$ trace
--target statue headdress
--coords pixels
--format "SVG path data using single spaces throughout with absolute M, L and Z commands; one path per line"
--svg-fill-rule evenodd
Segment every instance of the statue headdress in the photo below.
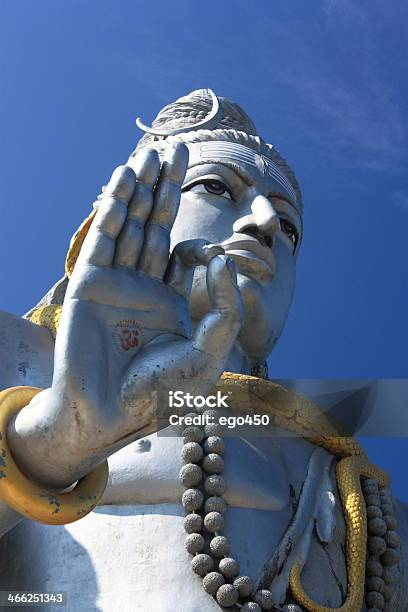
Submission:
M 246 146 L 256 152 L 268 166 L 268 159 L 283 176 L 285 182 L 290 184 L 290 189 L 293 193 L 299 212 L 303 211 L 302 197 L 298 183 L 292 170 L 280 153 L 274 146 L 265 142 L 258 134 L 254 123 L 239 105 L 225 98 L 218 96 L 210 89 L 201 89 L 192 92 L 180 98 L 163 108 L 154 120 L 151 126 L 147 126 L 139 117 L 135 122 L 145 133 L 138 143 L 136 150 L 132 155 L 141 148 L 146 146 L 154 148 L 160 151 L 164 149 L 167 143 L 177 141 L 188 143 L 211 141 L 227 141 Z

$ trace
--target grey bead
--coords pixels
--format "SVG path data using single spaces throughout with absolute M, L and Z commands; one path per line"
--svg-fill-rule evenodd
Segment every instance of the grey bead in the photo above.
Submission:
M 218 496 L 211 496 L 205 500 L 204 510 L 206 513 L 211 512 L 219 512 L 223 514 L 227 510 L 227 505 L 224 499 Z
M 392 585 L 396 584 L 400 581 L 401 575 L 399 570 L 397 566 L 393 565 L 395 566 L 387 566 L 384 568 L 383 575 L 384 582 L 388 585 Z
M 216 423 L 212 423 L 205 425 L 204 430 L 205 436 L 210 437 L 219 437 L 222 433 L 222 428 L 218 422 Z
M 225 585 L 225 580 L 223 576 L 218 572 L 210 572 L 204 577 L 203 582 L 203 587 L 206 592 L 212 595 L 216 595 L 217 591 L 224 583 Z
M 211 539 L 210 544 L 210 549 L 212 553 L 215 557 L 220 558 L 228 556 L 230 549 L 230 545 L 228 539 L 224 536 L 216 536 Z
M 248 576 L 240 576 L 234 579 L 233 585 L 238 589 L 240 596 L 244 598 L 250 596 L 254 589 L 254 584 L 252 579 Z
M 284 605 L 282 609 L 282 612 L 303 612 L 302 608 L 296 604 L 286 604 L 288 605 Z
M 203 525 L 203 520 L 201 516 L 197 514 L 188 514 L 184 519 L 184 528 L 186 532 L 190 534 L 194 533 L 198 533 L 202 531 Z
M 219 436 L 221 432 L 221 428 L 218 421 L 219 414 L 216 410 L 208 409 L 203 412 L 204 419 L 208 419 L 208 423 L 204 427 L 205 436 L 208 437 L 215 436 Z
M 400 557 L 400 553 L 395 549 L 391 548 L 387 548 L 383 555 L 382 553 L 381 560 L 381 562 L 386 566 L 391 566 L 395 565 L 399 563 Z
M 400 546 L 400 538 L 398 534 L 394 531 L 393 530 L 389 530 L 386 534 L 384 538 L 387 544 L 390 548 L 399 548 Z
M 370 552 L 374 555 L 379 556 L 383 554 L 385 552 L 386 548 L 386 544 L 383 538 L 378 536 L 370 536 L 368 539 L 368 548 Z
M 241 608 L 241 612 L 262 612 L 262 609 L 257 603 L 253 602 L 246 602 Z
M 238 562 L 234 559 L 230 557 L 226 557 L 221 559 L 219 563 L 219 569 L 222 574 L 227 578 L 232 578 L 236 577 L 239 573 L 240 569 Z
M 383 574 L 383 567 L 381 563 L 374 557 L 369 557 L 366 564 L 366 571 L 368 576 L 374 576 L 381 577 Z
M 369 520 L 367 525 L 368 531 L 371 535 L 382 536 L 386 533 L 387 529 L 387 526 L 385 522 L 382 518 L 374 518 L 370 520 Z
M 219 475 L 214 474 L 208 476 L 205 480 L 204 485 L 205 491 L 210 495 L 222 495 L 226 489 L 226 485 L 225 481 L 223 477 Z
M 202 441 L 204 438 L 204 433 L 202 429 L 202 428 L 195 426 L 188 426 L 183 430 L 182 435 L 184 443 L 186 444 L 190 442 L 194 442 L 198 443 Z
M 231 607 L 237 603 L 239 598 L 239 594 L 237 589 L 233 585 L 229 584 L 223 584 L 218 590 L 216 596 L 217 602 L 222 606 L 227 607 Z
M 378 493 L 378 486 L 374 485 L 363 485 L 363 491 L 365 496 L 372 495 L 377 495 Z
M 396 529 L 397 525 L 397 522 L 394 515 L 392 514 L 384 514 L 384 516 L 383 517 L 387 525 L 388 529 L 392 530 Z
M 393 505 L 390 503 L 382 503 L 381 506 L 383 513 L 384 514 L 391 514 L 391 516 L 394 512 Z
M 391 600 L 394 594 L 395 588 L 395 587 L 391 585 L 387 585 L 384 587 L 384 591 L 383 595 L 385 600 L 387 601 Z
M 199 553 L 204 549 L 205 541 L 202 535 L 197 533 L 193 533 L 186 536 L 185 542 L 186 550 L 191 554 Z
M 377 487 L 378 489 L 378 482 L 376 479 L 372 478 L 367 478 L 363 480 L 363 486 L 368 486 L 372 485 Z
M 266 589 L 262 589 L 257 591 L 255 595 L 254 600 L 264 610 L 271 610 L 274 608 L 274 604 L 272 594 L 270 590 Z
M 213 560 L 209 555 L 205 554 L 199 554 L 192 558 L 191 564 L 193 571 L 197 574 L 203 577 L 207 574 L 212 571 L 213 567 Z
M 381 610 L 383 610 L 385 606 L 385 601 L 383 596 L 380 592 L 373 591 L 366 594 L 366 603 L 368 607 L 372 607 L 377 608 Z
M 202 464 L 203 468 L 207 473 L 212 474 L 221 474 L 224 468 L 224 462 L 221 456 L 215 453 L 210 453 L 204 457 Z
M 225 450 L 225 445 L 223 439 L 219 436 L 211 436 L 206 439 L 204 443 L 204 449 L 207 454 L 214 453 L 221 455 L 223 455 Z
M 183 485 L 188 488 L 193 487 L 197 485 L 201 482 L 203 474 L 201 468 L 197 465 L 193 463 L 187 463 L 180 469 L 179 477 Z
M 182 451 L 182 458 L 184 463 L 198 463 L 202 458 L 204 453 L 202 447 L 196 442 L 188 442 L 183 445 Z
M 385 585 L 383 578 L 372 576 L 366 581 L 366 590 L 369 591 L 377 591 L 383 594 Z
M 376 518 L 382 518 L 383 514 L 381 509 L 379 506 L 375 505 L 370 505 L 372 506 L 367 506 L 366 513 L 367 511 L 367 520 L 370 520 Z
M 223 515 L 217 512 L 211 512 L 206 514 L 204 518 L 204 525 L 208 532 L 214 532 L 221 531 L 224 527 L 224 519 Z
M 188 512 L 192 512 L 199 509 L 202 505 L 204 501 L 204 495 L 200 490 L 191 488 L 185 491 L 182 496 L 182 504 Z
M 379 495 L 368 495 L 366 498 L 366 505 L 368 506 L 372 505 L 376 506 L 380 506 L 380 499 Z

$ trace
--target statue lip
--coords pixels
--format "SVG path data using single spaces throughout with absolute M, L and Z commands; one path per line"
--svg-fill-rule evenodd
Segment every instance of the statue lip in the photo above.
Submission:
M 275 274 L 275 258 L 272 251 L 269 247 L 262 245 L 258 239 L 246 233 L 234 233 L 230 238 L 220 244 L 227 254 L 231 256 L 234 260 L 236 259 L 238 264 L 243 263 L 245 268 L 244 272 L 247 271 L 256 275 L 260 275 L 264 278 L 269 278 Z M 244 264 L 247 259 L 247 265 Z

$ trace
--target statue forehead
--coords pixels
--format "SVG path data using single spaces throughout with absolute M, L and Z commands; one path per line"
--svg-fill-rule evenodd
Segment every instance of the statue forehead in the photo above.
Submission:
M 286 177 L 272 160 L 265 156 L 244 145 L 227 141 L 206 141 L 198 143 L 189 143 L 188 146 L 190 156 L 189 161 L 189 167 L 206 163 L 216 163 L 231 162 L 239 166 L 248 166 L 252 169 L 256 170 L 255 177 L 259 173 L 260 176 L 272 179 L 278 184 L 278 188 L 289 200 L 298 209 L 296 192 Z

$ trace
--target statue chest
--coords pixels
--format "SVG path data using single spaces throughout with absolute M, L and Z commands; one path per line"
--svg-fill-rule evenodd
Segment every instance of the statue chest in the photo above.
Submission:
M 110 480 L 101 504 L 87 517 L 70 525 L 55 527 L 24 521 L 0 541 L 0 588 L 66 591 L 68 596 L 68 611 L 83 612 L 95 609 L 106 611 L 113 609 L 172 612 L 217 611 L 220 607 L 203 589 L 201 580 L 191 569 L 191 558 L 184 546 L 185 535 L 183 525 L 185 512 L 180 502 L 184 488 L 177 477 L 181 466 L 182 439 L 154 434 L 127 446 L 110 458 Z M 224 533 L 231 543 L 231 552 L 240 564 L 241 574 L 250 575 L 255 582 L 261 577 L 265 565 L 273 556 L 293 517 L 294 507 L 307 470 L 310 447 L 301 440 L 261 438 L 252 439 L 226 438 L 224 477 L 227 483 L 225 498 L 228 503 Z M 305 584 L 311 594 L 321 595 L 320 577 L 324 576 L 324 589 L 331 605 L 339 605 L 342 599 L 338 584 L 345 576 L 333 575 L 332 566 L 344 566 L 343 553 L 339 543 L 333 544 L 330 559 L 317 542 L 310 549 L 310 572 Z
M 4 589 L 44 591 L 48 590 L 65 591 L 68 599 L 67 612 L 108 611 L 119 608 L 125 611 L 192 612 L 216 612 L 221 609 L 202 587 L 202 579 L 194 574 L 190 566 L 191 558 L 184 548 L 183 509 L 181 504 L 165 503 L 152 505 L 103 505 L 77 523 L 61 527 L 47 526 L 24 521 L 0 541 L 0 588 Z M 262 572 L 264 563 L 270 558 L 287 526 L 286 511 L 271 511 L 229 507 L 226 514 L 226 534 L 230 539 L 233 553 L 241 565 L 241 571 L 256 580 Z M 325 596 L 325 601 L 337 606 L 342 601 L 326 555 L 317 549 L 311 551 L 310 569 L 304 583 L 311 593 Z M 342 554 L 340 547 L 337 552 L 339 560 Z
M 183 486 L 179 479 L 179 473 L 182 466 L 181 453 L 183 442 L 181 438 L 153 434 L 129 445 L 113 455 L 109 460 L 110 479 L 101 504 L 122 504 L 126 503 L 139 504 L 179 503 L 184 490 Z M 262 510 L 281 511 L 290 505 L 290 482 L 284 456 L 278 444 L 268 438 L 256 438 L 245 440 L 238 438 L 225 438 L 224 469 L 223 475 L 227 484 L 227 490 L 224 497 L 229 506 Z M 300 486 L 305 473 L 305 464 L 300 459 L 297 474 L 293 475 L 295 489 Z

